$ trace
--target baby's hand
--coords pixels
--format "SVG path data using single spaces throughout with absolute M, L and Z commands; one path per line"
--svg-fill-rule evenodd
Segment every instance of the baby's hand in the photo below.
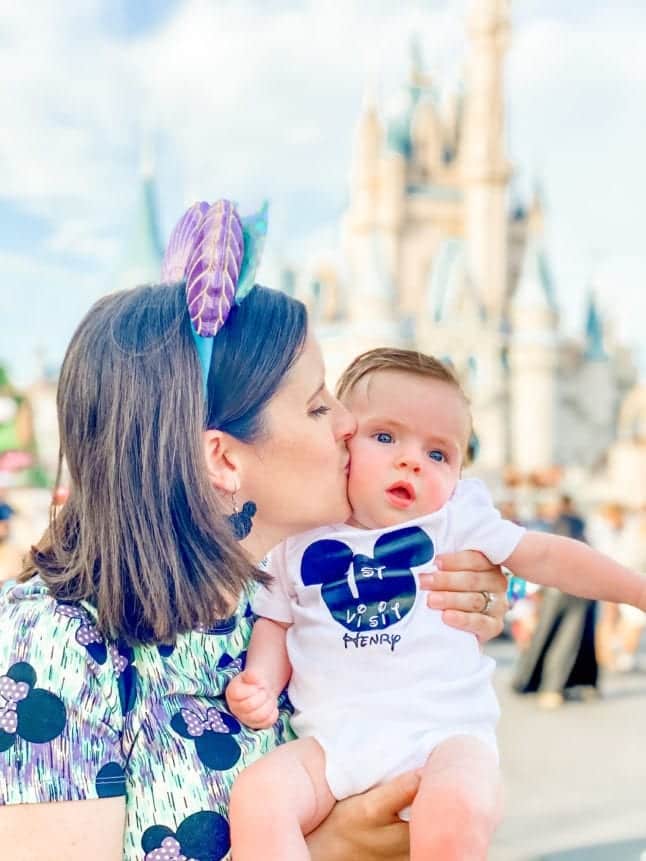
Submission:
M 225 694 L 228 706 L 232 713 L 246 725 L 254 729 L 268 728 L 276 722 L 278 717 L 277 697 L 254 671 L 247 669 L 232 679 L 226 689 Z

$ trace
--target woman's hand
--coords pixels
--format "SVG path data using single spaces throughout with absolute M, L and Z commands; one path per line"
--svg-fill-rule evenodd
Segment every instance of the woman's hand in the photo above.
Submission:
M 475 634 L 482 644 L 501 633 L 505 614 L 509 606 L 506 596 L 507 581 L 500 567 L 493 565 L 481 552 L 468 550 L 450 554 L 443 554 L 434 561 L 439 569 L 431 574 L 420 574 L 420 584 L 422 588 L 430 590 L 427 599 L 428 606 L 443 611 L 442 618 L 448 625 Z M 482 593 L 490 593 L 491 599 L 485 613 L 486 596 Z
M 123 797 L 106 798 L 50 803 L 37 803 L 0 805 L 0 832 L 3 846 L 2 857 L 18 861 L 62 861 L 88 861 L 121 861 L 123 857 L 123 840 L 125 816 L 125 801 Z
M 307 837 L 307 844 L 313 861 L 378 861 L 383 858 L 392 861 L 409 861 L 409 839 L 408 824 L 398 818 L 398 812 L 411 804 L 419 786 L 420 776 L 415 772 L 408 772 L 385 784 L 337 803 L 325 821 Z

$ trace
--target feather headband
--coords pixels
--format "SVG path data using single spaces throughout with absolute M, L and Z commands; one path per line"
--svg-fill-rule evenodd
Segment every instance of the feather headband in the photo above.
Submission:
M 185 281 L 187 302 L 193 335 L 202 369 L 205 398 L 213 346 L 213 338 L 225 323 L 233 305 L 241 303 L 253 286 L 267 231 L 267 203 L 254 215 L 241 219 L 231 201 L 219 200 L 210 205 L 205 202 L 197 202 L 187 210 L 172 231 L 162 264 L 161 278 L 163 283 L 175 283 Z

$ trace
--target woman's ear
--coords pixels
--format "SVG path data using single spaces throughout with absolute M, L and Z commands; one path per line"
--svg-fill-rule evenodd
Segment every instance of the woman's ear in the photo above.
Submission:
M 241 483 L 239 460 L 236 454 L 234 440 L 227 434 L 217 429 L 204 431 L 202 435 L 206 469 L 209 481 L 218 489 L 230 494 L 234 494 L 240 489 Z

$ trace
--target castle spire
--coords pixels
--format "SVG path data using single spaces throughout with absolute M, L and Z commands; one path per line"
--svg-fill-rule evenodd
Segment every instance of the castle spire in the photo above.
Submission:
M 143 162 L 136 208 L 130 229 L 123 263 L 118 276 L 118 287 L 129 288 L 140 284 L 157 282 L 160 277 L 163 248 L 159 227 L 156 185 L 152 162 Z
M 364 103 L 357 125 L 354 140 L 350 180 L 351 198 L 351 215 L 353 223 L 358 227 L 368 226 L 373 223 L 377 201 L 379 163 L 383 134 L 373 94 L 368 90 L 364 97 Z
M 541 248 L 540 238 L 529 233 L 519 284 L 511 303 L 510 313 L 512 328 L 509 344 L 510 389 L 511 460 L 514 466 L 524 473 L 551 467 L 554 463 L 557 399 L 556 381 L 558 316 L 546 258 Z
M 466 232 L 469 250 L 470 266 L 477 288 L 492 319 L 504 317 L 507 294 L 507 187 L 510 175 L 505 146 L 504 62 L 509 26 L 509 0 L 473 0 L 468 21 L 470 47 L 466 84 L 466 97 L 461 155 L 466 205 Z
M 584 358 L 591 361 L 602 361 L 608 358 L 604 348 L 604 335 L 602 318 L 599 309 L 595 292 L 592 288 L 588 290 L 585 327 L 585 343 Z
M 532 196 L 529 208 L 529 228 L 530 232 L 536 235 L 543 233 L 545 212 L 545 196 L 542 183 L 540 179 L 536 178 L 533 185 Z
M 547 258 L 540 237 L 531 233 L 528 237 L 518 285 L 512 300 L 512 313 L 515 320 L 525 329 L 528 320 L 533 320 L 532 327 L 552 329 L 556 326 L 557 316 L 557 306 L 553 282 Z

